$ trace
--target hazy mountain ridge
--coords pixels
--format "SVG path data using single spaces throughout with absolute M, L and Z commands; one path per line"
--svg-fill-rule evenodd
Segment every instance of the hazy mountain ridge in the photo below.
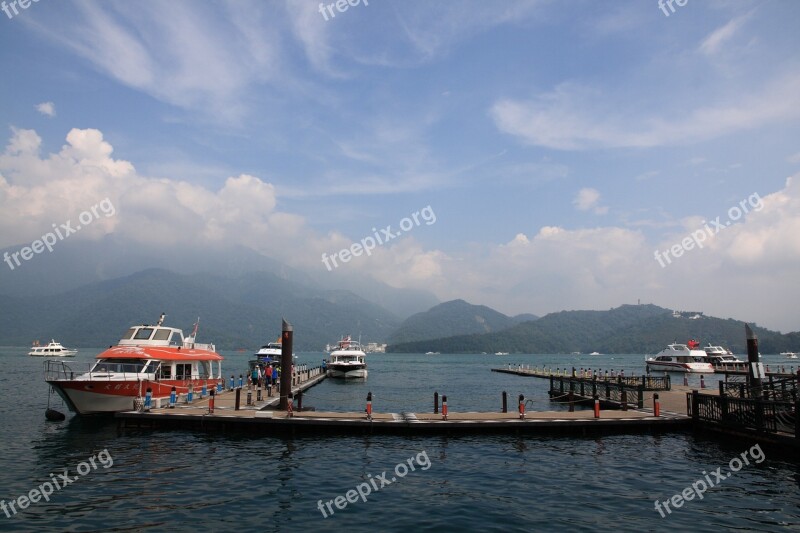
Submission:
M 103 346 L 114 342 L 133 323 L 154 323 L 162 311 L 167 313 L 166 325 L 183 328 L 186 335 L 199 315 L 201 319 L 198 340 L 215 342 L 220 349 L 253 349 L 278 337 L 283 316 L 295 326 L 295 349 L 300 350 L 319 350 L 343 334 L 360 335 L 365 342 L 385 340 L 401 320 L 382 308 L 346 291 L 315 290 L 263 272 L 228 278 L 206 274 L 182 275 L 159 269 L 150 269 L 122 278 L 92 284 L 52 296 L 23 298 L 0 295 L 0 305 L 12 311 L 0 317 L 0 342 L 9 345 L 27 345 L 34 339 L 45 341 L 52 337 L 69 346 Z
M 389 343 L 395 344 L 440 338 L 446 336 L 495 332 L 507 329 L 516 325 L 522 320 L 537 317 L 529 314 L 510 317 L 484 305 L 474 305 L 459 299 L 436 305 L 427 311 L 413 315 L 404 321 L 389 339 Z
M 693 337 L 703 343 L 720 344 L 740 353 L 745 352 L 744 322 L 732 319 L 723 319 L 707 316 L 696 320 L 673 317 L 671 310 L 652 305 L 624 305 L 607 311 L 564 311 L 549 314 L 532 322 L 526 322 L 500 332 L 466 335 L 390 345 L 388 350 L 394 352 L 417 353 L 431 351 L 446 353 L 492 353 L 500 351 L 514 353 L 562 353 L 598 351 L 602 353 L 656 353 L 673 341 L 684 342 Z M 796 350 L 800 347 L 800 332 L 784 334 L 753 326 L 759 337 L 761 353 L 778 353 L 783 351 Z

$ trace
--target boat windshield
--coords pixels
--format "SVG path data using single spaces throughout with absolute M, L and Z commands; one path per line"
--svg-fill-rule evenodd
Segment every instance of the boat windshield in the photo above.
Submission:
M 127 359 L 123 360 L 109 359 L 99 359 L 91 371 L 96 373 L 100 372 L 115 373 L 140 373 L 142 370 L 149 361 L 145 359 Z

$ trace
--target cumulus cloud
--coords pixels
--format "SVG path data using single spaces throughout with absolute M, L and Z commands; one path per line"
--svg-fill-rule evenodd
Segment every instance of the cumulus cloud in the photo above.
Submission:
M 36 108 L 38 112 L 49 117 L 55 117 L 56 113 L 55 108 L 55 104 L 52 102 L 44 102 L 37 105 Z
M 573 201 L 573 205 L 580 211 L 587 211 L 591 210 L 596 214 L 606 214 L 608 211 L 608 207 L 598 205 L 600 198 L 600 194 L 596 189 L 590 188 L 581 188 Z

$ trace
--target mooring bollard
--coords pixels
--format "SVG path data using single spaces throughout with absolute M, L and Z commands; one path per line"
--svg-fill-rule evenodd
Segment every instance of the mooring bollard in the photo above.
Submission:
M 214 413 L 215 395 L 215 390 L 212 388 L 210 391 L 210 395 L 208 407 L 208 411 L 209 415 Z
M 193 399 L 193 383 L 190 382 L 188 387 L 187 400 L 188 403 L 192 403 Z
M 507 413 L 507 392 L 503 390 L 502 395 L 502 411 L 503 413 Z
M 241 390 L 242 389 L 239 388 L 235 389 L 235 410 L 240 410 L 240 402 Z
M 235 379 L 234 375 L 231 375 L 230 382 L 230 390 L 233 390 L 235 387 Z
M 594 418 L 599 418 L 600 416 L 600 405 L 599 396 L 595 394 L 594 397 Z
M 524 395 L 520 394 L 518 398 L 518 402 L 519 418 L 524 420 L 525 416 L 525 403 Z
M 243 375 L 241 374 L 240 373 L 238 386 L 240 389 L 243 388 L 244 383 L 243 380 Z
M 442 414 L 443 420 L 447 420 L 448 409 L 447 404 L 447 396 L 445 395 L 443 396 L 442 397 Z
M 654 401 L 654 415 L 657 417 L 661 416 L 660 415 L 660 404 L 659 397 L 658 393 L 654 393 L 653 399 Z
M 218 380 L 217 387 L 217 392 L 220 393 L 223 391 L 223 380 L 221 376 Z
M 574 412 L 574 393 L 571 389 L 568 393 L 569 411 L 570 412 Z
M 248 389 L 247 392 L 246 404 L 247 406 L 251 406 L 252 404 L 252 391 Z
M 367 394 L 366 407 L 367 418 L 368 420 L 372 420 L 372 395 L 371 391 Z
M 434 392 L 434 414 L 438 414 L 439 412 L 439 396 L 438 392 Z
M 151 407 L 152 395 L 152 390 L 149 386 L 146 390 L 146 392 L 144 402 L 144 410 L 145 412 L 149 412 Z
M 175 406 L 177 399 L 176 391 L 176 387 L 173 386 L 171 390 L 169 402 L 169 408 L 175 408 Z
M 262 390 L 260 385 L 258 386 L 257 387 L 257 401 L 260 402 L 262 401 Z
M 204 399 L 207 394 L 207 382 L 203 384 L 201 388 L 201 400 L 203 397 Z
M 700 377 L 700 388 L 703 389 L 705 388 L 705 384 L 704 377 L 702 374 Z

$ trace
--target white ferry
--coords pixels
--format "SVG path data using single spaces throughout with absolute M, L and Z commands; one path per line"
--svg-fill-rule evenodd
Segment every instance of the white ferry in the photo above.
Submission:
M 328 377 L 338 378 L 366 378 L 368 374 L 366 360 L 365 362 L 366 354 L 358 341 L 351 340 L 350 336 L 342 338 L 337 344 L 336 348 L 332 351 L 326 365 Z
M 27 353 L 29 356 L 48 357 L 73 357 L 77 354 L 77 350 L 65 348 L 59 343 L 51 339 L 50 343 L 44 346 L 38 345 L 38 341 L 31 347 L 31 351 Z
M 709 362 L 707 354 L 704 350 L 696 349 L 699 345 L 698 341 L 691 340 L 686 344 L 682 344 L 674 343 L 669 345 L 663 350 L 654 356 L 646 360 L 647 370 L 664 370 L 678 372 L 713 373 L 714 369 L 713 365 Z

